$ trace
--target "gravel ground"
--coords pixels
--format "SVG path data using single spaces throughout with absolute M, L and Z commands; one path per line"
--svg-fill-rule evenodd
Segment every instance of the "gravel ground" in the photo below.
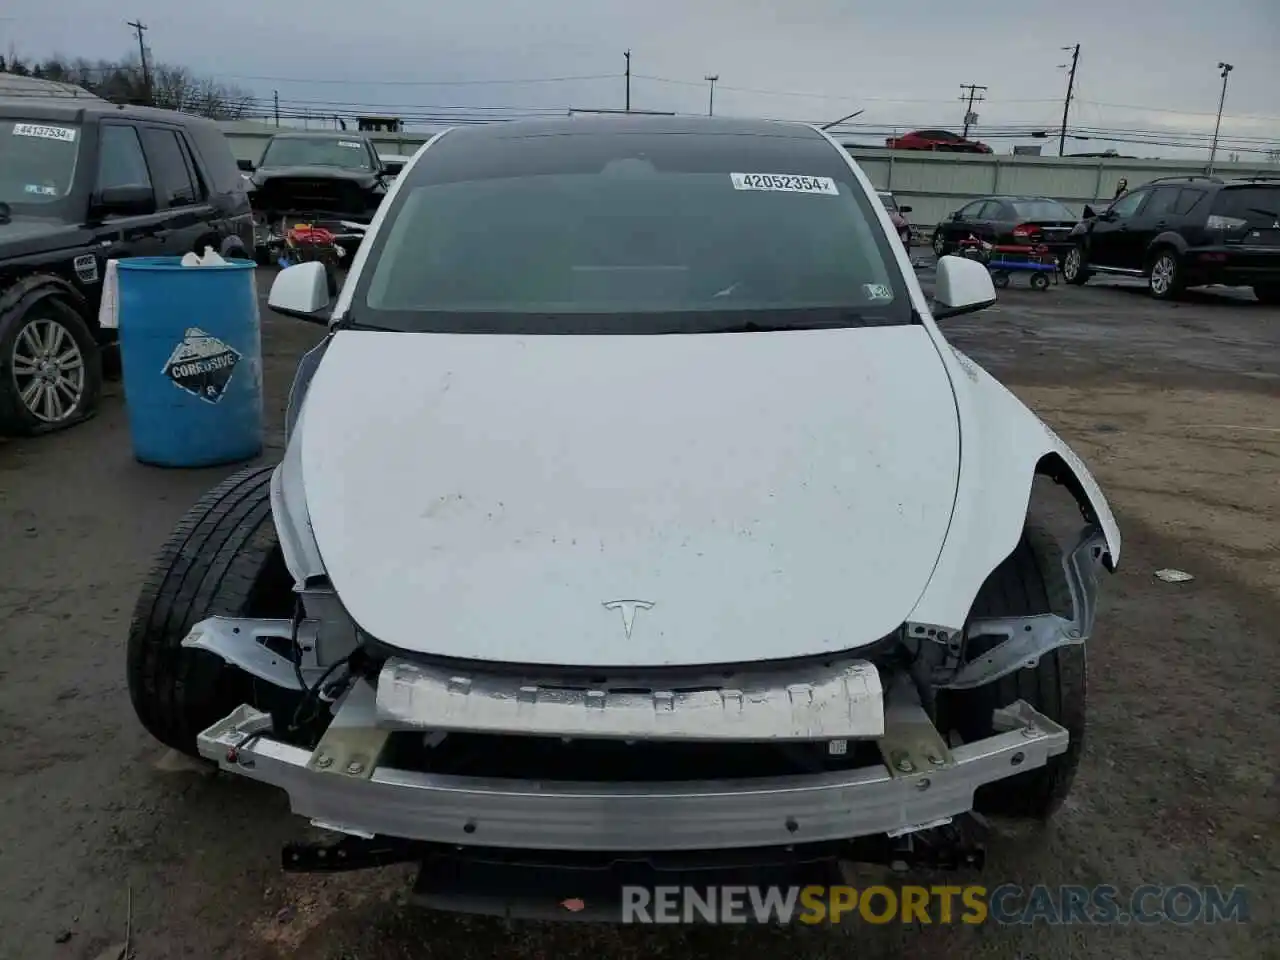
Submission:
M 1053 958 L 1278 957 L 1276 894 L 1280 892 L 1276 624 L 1280 614 L 1280 312 L 1226 291 L 1162 305 L 1121 282 L 1035 293 L 1015 287 L 992 310 L 947 323 L 948 334 L 1046 418 L 1087 460 L 1113 502 L 1125 536 L 1121 571 L 1105 583 L 1099 629 L 1091 648 L 1091 726 L 1081 774 L 1066 810 L 1047 828 L 1000 828 L 981 879 L 952 875 L 934 882 L 1164 884 L 1243 884 L 1251 890 L 1249 924 L 1100 928 L 881 926 L 778 930 L 577 927 L 459 918 L 404 907 L 405 868 L 334 877 L 288 877 L 278 872 L 278 847 L 306 830 L 271 789 L 193 771 L 145 736 L 131 713 L 123 676 L 123 642 L 136 590 L 154 551 L 191 502 L 229 471 L 161 471 L 132 461 L 118 382 L 93 422 L 37 441 L 0 443 L 0 957 L 93 960 L 129 935 L 139 960 L 184 957 L 304 958 L 513 957 L 806 956 Z M 279 454 L 284 403 L 294 361 L 323 332 L 316 326 L 264 314 L 270 459 Z M 1170 585 L 1152 577 L 1163 566 L 1191 571 L 1194 581 Z

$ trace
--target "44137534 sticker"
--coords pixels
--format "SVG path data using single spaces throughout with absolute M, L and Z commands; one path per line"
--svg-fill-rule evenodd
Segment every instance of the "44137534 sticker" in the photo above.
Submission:
M 186 329 L 183 339 L 170 354 L 162 373 L 181 389 L 207 402 L 217 404 L 224 396 L 236 368 L 243 356 L 229 345 L 196 327 Z

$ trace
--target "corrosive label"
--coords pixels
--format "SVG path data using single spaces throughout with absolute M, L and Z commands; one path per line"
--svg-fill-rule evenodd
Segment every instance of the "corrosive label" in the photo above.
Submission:
M 219 403 L 226 391 L 235 368 L 242 358 L 241 354 L 227 344 L 198 328 L 187 328 L 183 339 L 175 348 L 162 371 L 176 386 L 209 403 Z
M 77 132 L 75 128 L 24 123 L 15 123 L 13 127 L 13 135 L 17 136 L 34 137 L 69 142 L 75 142 Z
M 731 179 L 735 190 L 751 190 L 839 195 L 834 179 L 827 177 L 750 173 L 730 173 Z

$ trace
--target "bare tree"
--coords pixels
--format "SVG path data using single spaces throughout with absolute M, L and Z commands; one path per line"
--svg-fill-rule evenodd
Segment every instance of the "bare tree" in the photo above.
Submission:
M 240 119 L 250 112 L 254 99 L 248 91 L 212 78 L 196 76 L 186 65 L 154 64 L 151 68 L 151 90 L 147 90 L 140 62 L 134 57 L 118 61 L 99 60 L 94 63 L 83 57 L 71 59 L 57 54 L 38 62 L 25 62 L 11 47 L 7 57 L 0 57 L 0 71 L 75 84 L 105 99 L 119 103 L 149 103 L 157 107 L 196 114 L 215 119 Z

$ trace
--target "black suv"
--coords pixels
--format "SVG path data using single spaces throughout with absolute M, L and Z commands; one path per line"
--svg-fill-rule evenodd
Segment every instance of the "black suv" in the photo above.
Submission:
M 1063 277 L 1069 283 L 1084 284 L 1093 273 L 1146 277 L 1151 294 L 1160 299 L 1175 299 L 1186 287 L 1213 284 L 1250 286 L 1260 302 L 1280 305 L 1280 177 L 1228 179 L 1204 176 L 1161 177 L 1122 195 L 1098 215 L 1086 206 L 1084 219 L 1071 233 L 1072 246 L 1063 259 Z
M 211 246 L 227 257 L 248 258 L 252 243 L 252 216 L 242 177 L 223 134 L 211 120 L 157 109 L 119 106 L 93 99 L 0 97 L 0 434 L 34 434 L 77 422 L 94 411 L 102 385 L 102 349 L 114 341 L 116 331 L 99 328 L 98 314 L 107 259 L 137 256 L 179 255 Z
M 344 253 L 339 259 L 349 264 L 364 237 L 367 228 L 403 162 L 382 160 L 369 137 L 359 133 L 293 131 L 273 136 L 265 147 L 259 164 L 239 160 L 240 169 L 252 173 L 249 188 L 256 221 L 255 254 L 260 264 L 276 263 L 285 244 L 288 220 L 305 221 L 308 225 L 329 230 Z

